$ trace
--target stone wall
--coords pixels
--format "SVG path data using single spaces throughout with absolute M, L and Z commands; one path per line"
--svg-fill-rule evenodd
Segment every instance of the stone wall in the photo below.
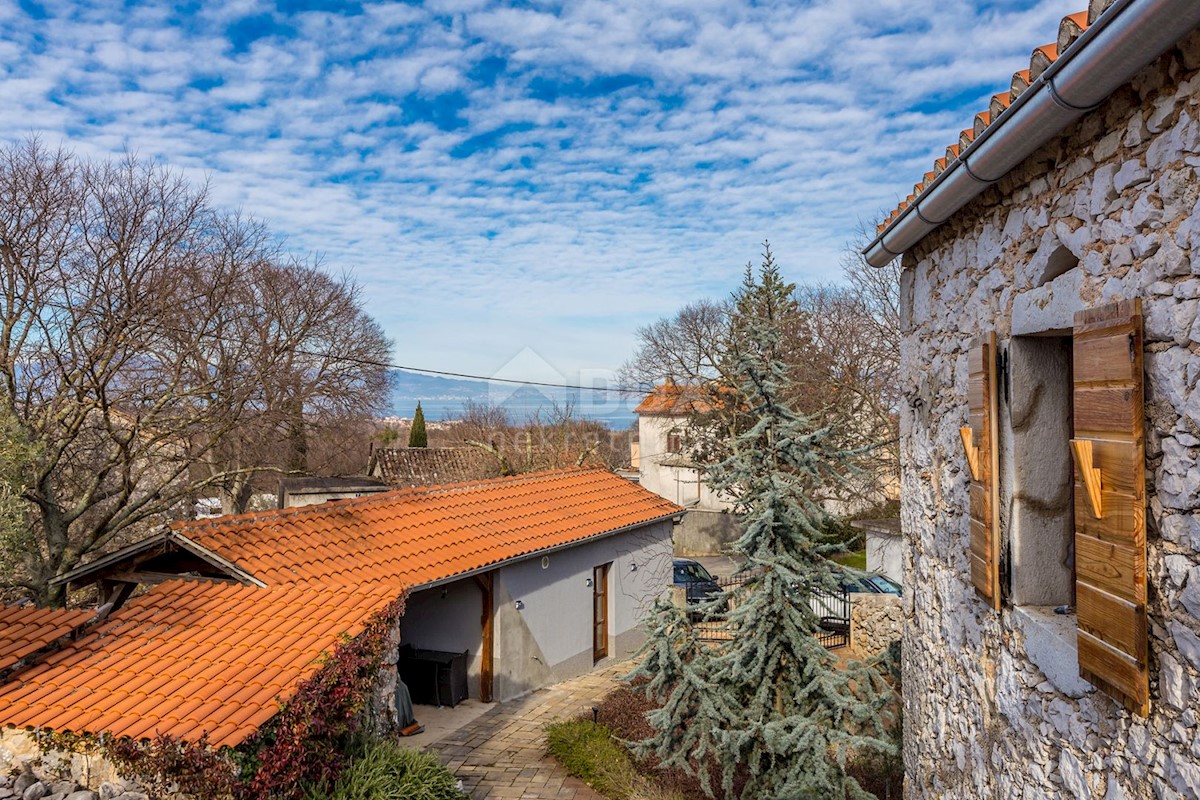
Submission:
M 859 593 L 852 595 L 850 645 L 861 656 L 875 655 L 888 649 L 892 643 L 902 638 L 903 618 L 901 607 L 901 598 L 893 595 Z
M 0 729 L 0 800 L 23 798 L 37 798 L 41 800 L 147 800 L 148 795 L 139 788 L 136 783 L 119 778 L 112 764 L 101 756 L 41 750 L 34 733 L 10 728 Z
M 673 533 L 673 543 L 675 556 L 693 558 L 699 556 L 715 556 L 728 554 L 732 545 L 743 533 L 738 516 L 727 512 L 696 509 L 687 510 L 680 524 L 675 527 Z
M 907 544 L 903 639 L 907 798 L 1085 798 L 1165 800 L 1200 797 L 1200 393 L 1200 210 L 1200 33 L 1195 33 L 1037 153 L 905 255 L 902 283 L 903 464 L 902 516 Z M 1078 677 L 1073 620 L 1041 607 L 1007 605 L 997 614 L 976 598 L 968 577 L 968 484 L 958 429 L 967 422 L 967 350 L 976 335 L 992 328 L 1005 352 L 1014 336 L 1070 331 L 1075 310 L 1133 296 L 1142 298 L 1145 317 L 1147 512 L 1151 710 L 1148 720 L 1132 715 Z M 1016 451 L 1001 449 L 1001 530 L 1005 548 L 1022 499 L 1002 461 Z M 1009 399 L 1001 392 L 1001 425 L 1014 425 Z M 1028 568 L 1030 555 L 1011 569 Z

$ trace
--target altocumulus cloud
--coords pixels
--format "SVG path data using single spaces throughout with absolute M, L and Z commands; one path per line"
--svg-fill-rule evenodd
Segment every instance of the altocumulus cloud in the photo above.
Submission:
M 209 183 L 216 202 L 266 219 L 294 251 L 320 253 L 329 269 L 352 271 L 367 288 L 369 308 L 397 340 L 397 358 L 405 363 L 489 374 L 528 345 L 570 379 L 581 369 L 615 367 L 629 354 L 633 329 L 699 297 L 725 295 L 768 236 L 793 280 L 836 280 L 840 255 L 860 225 L 894 205 L 1037 45 L 1054 38 L 1058 18 L 1086 5 L 1080 0 L 828 0 L 742 3 L 727 0 L 578 0 L 573 2 L 436 0 L 421 5 L 322 1 L 140 4 L 114 0 L 0 0 L 0 136 L 11 141 L 33 133 L 91 156 L 132 149 Z

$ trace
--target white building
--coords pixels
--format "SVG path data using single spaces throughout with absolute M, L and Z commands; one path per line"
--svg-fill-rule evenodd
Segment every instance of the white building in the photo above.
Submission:
M 691 419 L 711 409 L 700 388 L 680 385 L 670 382 L 655 388 L 635 409 L 638 419 L 637 463 L 640 486 L 687 509 L 688 513 L 675 531 L 675 550 L 677 555 L 713 555 L 722 553 L 737 534 L 732 500 L 715 492 L 708 486 L 705 466 L 690 455 Z

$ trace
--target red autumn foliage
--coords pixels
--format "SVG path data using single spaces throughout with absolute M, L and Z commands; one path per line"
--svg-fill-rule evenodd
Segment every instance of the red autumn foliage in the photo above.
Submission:
M 315 673 L 301 684 L 272 721 L 238 748 L 213 749 L 204 736 L 197 742 L 184 742 L 171 736 L 160 736 L 153 740 L 106 739 L 90 735 L 43 734 L 42 743 L 45 748 L 81 752 L 101 752 L 126 777 L 136 780 L 154 797 L 173 791 L 199 798 L 299 800 L 307 787 L 332 785 L 346 765 L 346 752 L 353 738 L 362 728 L 371 693 L 394 627 L 404 612 L 406 596 L 401 596 L 375 615 L 358 637 L 342 640 Z

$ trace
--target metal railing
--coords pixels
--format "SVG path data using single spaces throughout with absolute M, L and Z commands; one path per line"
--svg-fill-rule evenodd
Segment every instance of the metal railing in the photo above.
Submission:
M 702 640 L 715 642 L 726 641 L 733 637 L 726 620 L 729 611 L 737 606 L 757 577 L 752 575 L 740 575 L 716 580 L 717 591 L 711 581 L 693 581 L 683 586 L 686 595 L 689 617 Z M 850 596 L 845 590 L 831 591 L 820 587 L 797 592 L 797 597 L 806 599 L 819 623 L 815 634 L 818 641 L 828 649 L 835 649 L 849 645 L 850 625 Z

